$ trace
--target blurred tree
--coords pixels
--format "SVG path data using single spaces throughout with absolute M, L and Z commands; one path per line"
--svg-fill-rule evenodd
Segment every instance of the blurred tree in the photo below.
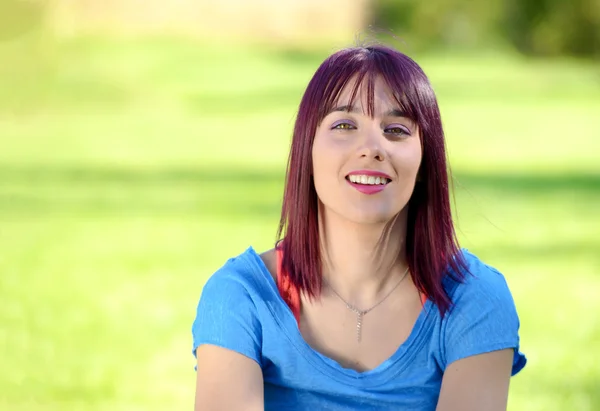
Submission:
M 520 51 L 528 54 L 545 55 L 551 55 L 566 54 L 584 56 L 600 55 L 600 0 L 506 0 L 506 5 L 503 26 L 508 39 Z
M 382 29 L 391 29 L 398 36 L 407 41 L 409 46 L 418 50 L 429 49 L 441 47 L 466 48 L 479 47 L 494 41 L 497 34 L 490 27 L 497 26 L 503 0 L 490 0 L 486 2 L 474 2 L 467 0 L 435 0 L 426 2 L 413 0 L 372 0 L 372 25 Z
M 432 0 L 428 1 L 408 0 L 372 0 L 371 24 L 378 28 L 392 30 L 412 48 L 419 50 L 442 47 L 463 48 L 481 47 L 499 42 L 508 43 L 523 53 L 537 55 L 550 55 L 565 54 L 587 56 L 600 55 L 600 0 L 490 0 L 483 2 L 475 2 L 468 0 Z
M 45 2 L 33 0 L 0 0 L 0 41 L 12 39 L 28 33 L 32 31 L 40 28 L 43 24 L 47 8 Z
M 55 69 L 56 65 L 53 43 L 53 37 L 45 29 L 48 2 L 44 0 L 0 0 L 0 115 L 7 112 L 16 113 L 31 107 L 31 101 L 42 102 Z

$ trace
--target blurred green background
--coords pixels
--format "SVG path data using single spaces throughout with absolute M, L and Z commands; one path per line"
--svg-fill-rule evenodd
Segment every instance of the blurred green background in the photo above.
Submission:
M 272 247 L 279 215 L 285 166 L 294 118 L 302 92 L 320 62 L 333 50 L 352 44 L 356 32 L 370 24 L 398 35 L 383 40 L 414 57 L 428 73 L 438 95 L 446 131 L 456 194 L 456 220 L 462 244 L 505 273 L 521 316 L 522 348 L 530 360 L 525 370 L 512 380 L 509 411 L 600 410 L 600 100 L 600 3 L 595 0 L 535 1 L 496 0 L 475 6 L 462 0 L 410 1 L 342 1 L 235 2 L 181 1 L 171 3 L 148 1 L 142 10 L 131 0 L 97 2 L 1 0 L 0 15 L 0 409 L 14 411 L 192 409 L 195 378 L 190 329 L 203 283 L 225 260 L 252 245 L 259 251 Z

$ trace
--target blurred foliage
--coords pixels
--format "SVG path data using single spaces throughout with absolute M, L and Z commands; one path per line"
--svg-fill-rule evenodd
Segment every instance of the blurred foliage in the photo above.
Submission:
M 13 112 L 22 110 L 26 110 L 31 101 L 39 101 L 44 97 L 50 77 L 54 75 L 56 63 L 55 46 L 53 37 L 45 24 L 48 13 L 48 2 L 37 0 L 0 0 L 0 112 L 7 111 Z
M 38 30 L 43 24 L 47 9 L 47 2 L 43 2 L 39 0 L 0 0 L 0 41 L 6 41 L 30 32 Z
M 373 26 L 391 29 L 408 42 L 411 47 L 418 50 L 444 47 L 463 48 L 481 47 L 496 43 L 506 43 L 522 53 L 533 55 L 555 55 L 596 56 L 600 55 L 600 0 L 491 0 L 484 2 L 473 2 L 466 0 L 440 0 L 424 2 L 415 0 L 373 0 L 372 21 Z
M 433 0 L 429 1 L 407 0 L 370 0 L 369 23 L 379 29 L 391 30 L 405 42 L 411 52 L 440 49 L 475 49 L 480 50 L 492 47 L 507 46 L 526 55 L 548 56 L 567 55 L 590 57 L 600 56 L 600 0 L 492 0 L 476 2 L 465 0 Z M 50 13 L 50 5 L 57 6 L 64 0 L 0 0 L 0 44 L 17 40 L 24 36 L 40 35 L 47 23 L 54 26 L 63 24 L 56 20 L 56 13 Z M 108 11 L 118 3 L 112 4 L 100 5 L 98 10 Z M 274 12 L 264 17 L 276 20 Z M 165 12 L 174 6 L 165 4 Z M 75 5 L 69 4 L 63 7 L 75 9 Z M 133 18 L 143 20 L 143 13 Z M 81 17 L 75 12 L 72 18 L 76 19 Z M 127 25 L 133 24 L 134 20 L 128 20 Z
M 503 26 L 503 33 L 520 51 L 533 54 L 556 55 L 560 53 L 585 56 L 600 55 L 600 0 L 504 0 L 506 4 Z
M 471 2 L 467 0 L 440 0 L 432 2 L 421 2 L 414 0 L 373 0 L 372 23 L 375 27 L 393 30 L 398 36 L 407 41 L 410 47 L 420 50 L 437 47 L 451 46 L 472 47 L 480 46 L 493 39 L 493 31 L 488 27 L 497 25 L 499 0 L 492 0 L 488 2 Z

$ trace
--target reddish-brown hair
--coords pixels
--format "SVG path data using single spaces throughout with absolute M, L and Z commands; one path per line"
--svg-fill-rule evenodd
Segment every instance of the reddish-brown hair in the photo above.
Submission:
M 322 63 L 309 83 L 301 101 L 295 124 L 288 163 L 281 218 L 277 235 L 283 252 L 282 267 L 288 274 L 293 285 L 311 297 L 316 297 L 320 294 L 322 282 L 318 221 L 318 199 L 312 177 L 312 147 L 317 127 L 336 102 L 341 92 L 351 79 L 357 78 L 352 95 L 353 100 L 362 81 L 367 81 L 369 115 L 373 115 L 373 84 L 375 76 L 381 76 L 393 92 L 400 107 L 419 127 L 422 147 L 422 159 L 419 178 L 408 204 L 406 255 L 412 278 L 418 289 L 436 304 L 443 316 L 452 303 L 442 284 L 444 276 L 449 275 L 459 282 L 463 279 L 466 266 L 458 245 L 452 219 L 449 188 L 449 176 L 442 123 L 436 97 L 427 77 L 419 65 L 406 55 L 383 45 L 347 48 L 330 56 Z

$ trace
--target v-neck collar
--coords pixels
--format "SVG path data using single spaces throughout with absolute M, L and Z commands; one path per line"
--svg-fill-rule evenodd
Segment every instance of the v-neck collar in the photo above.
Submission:
M 268 269 L 261 258 L 251 246 L 247 251 L 248 255 L 260 276 L 259 284 L 264 287 L 265 291 L 271 294 L 269 300 L 274 302 L 268 306 L 278 326 L 282 329 L 283 333 L 299 354 L 317 370 L 331 378 L 340 382 L 354 385 L 359 384 L 363 387 L 373 387 L 384 383 L 402 373 L 410 365 L 414 355 L 425 345 L 427 332 L 435 322 L 432 317 L 436 314 L 435 306 L 430 300 L 426 301 L 408 337 L 391 356 L 376 367 L 370 370 L 362 372 L 344 367 L 336 361 L 316 351 L 309 345 L 301 334 L 294 314 L 288 305 L 280 295 L 277 285 Z

